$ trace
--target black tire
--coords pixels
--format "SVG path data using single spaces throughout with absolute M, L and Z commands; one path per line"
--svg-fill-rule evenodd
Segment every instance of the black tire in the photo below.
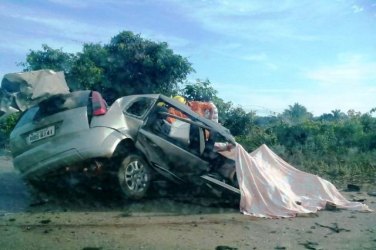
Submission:
M 124 196 L 128 199 L 139 200 L 145 197 L 150 185 L 151 181 L 151 173 L 150 168 L 146 161 L 142 157 L 137 154 L 131 154 L 124 158 L 121 162 L 119 167 L 117 171 L 117 177 L 120 190 Z

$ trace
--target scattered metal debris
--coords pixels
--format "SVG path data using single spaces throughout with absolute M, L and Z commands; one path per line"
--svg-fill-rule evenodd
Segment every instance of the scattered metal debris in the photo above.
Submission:
M 347 186 L 347 190 L 346 191 L 352 192 L 356 192 L 360 191 L 360 186 L 352 184 L 348 184 Z
M 217 245 L 216 250 L 237 250 L 238 248 L 231 247 L 229 246 L 218 246 Z
M 48 224 L 52 221 L 49 219 L 44 219 L 46 220 L 41 220 L 40 223 L 43 224 Z
M 322 246 L 321 248 L 317 242 L 307 241 L 303 243 L 299 243 L 299 244 L 304 246 L 306 249 L 317 250 L 323 249 Z
M 351 230 L 343 228 L 339 228 L 337 223 L 332 223 L 333 226 L 328 226 L 320 224 L 316 222 L 315 224 L 321 227 L 330 229 L 332 231 L 336 233 L 340 233 L 341 231 L 350 232 Z

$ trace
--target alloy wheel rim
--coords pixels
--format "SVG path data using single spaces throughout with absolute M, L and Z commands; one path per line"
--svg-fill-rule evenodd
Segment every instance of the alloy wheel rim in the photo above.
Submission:
M 148 176 L 145 167 L 140 161 L 136 160 L 131 162 L 127 165 L 122 167 L 118 175 L 120 183 L 123 189 L 126 188 L 133 192 L 138 193 L 142 192 L 145 190 L 148 180 Z

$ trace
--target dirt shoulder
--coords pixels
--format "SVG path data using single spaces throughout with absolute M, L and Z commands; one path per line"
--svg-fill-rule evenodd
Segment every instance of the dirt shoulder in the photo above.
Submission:
M 374 213 L 365 213 L 346 211 L 333 212 L 329 211 L 321 211 L 317 215 L 287 219 L 257 219 L 232 212 L 225 211 L 214 214 L 168 215 L 149 213 L 139 213 L 130 214 L 122 211 L 82 212 L 73 211 L 61 212 L 48 211 L 50 212 L 32 212 L 8 214 L 0 216 L 0 243 L 1 249 L 215 249 L 219 246 L 226 246 L 239 249 L 376 249 L 376 218 Z M 376 201 L 372 199 L 373 209 Z
M 346 210 L 321 211 L 315 214 L 288 219 L 261 219 L 240 214 L 236 208 L 225 206 L 206 200 L 179 200 L 168 198 L 158 198 L 137 202 L 103 203 L 100 198 L 94 199 L 85 198 L 78 201 L 66 201 L 61 197 L 39 203 L 31 203 L 24 186 L 19 182 L 19 178 L 11 169 L 8 160 L 0 159 L 0 163 L 9 164 L 0 171 L 0 196 L 3 210 L 0 209 L 0 249 L 77 249 L 81 250 L 114 249 L 376 249 L 376 213 L 365 213 Z M 369 195 L 365 192 L 343 192 L 348 199 L 363 198 L 372 210 L 376 210 L 376 197 Z

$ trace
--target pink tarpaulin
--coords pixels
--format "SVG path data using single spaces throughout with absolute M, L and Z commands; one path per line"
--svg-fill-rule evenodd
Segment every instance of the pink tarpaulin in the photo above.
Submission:
M 368 206 L 359 202 L 351 202 L 344 198 L 332 183 L 315 175 L 298 170 L 283 160 L 272 151 L 265 145 L 263 145 L 251 153 L 246 152 L 242 146 L 238 144 L 230 151 L 225 151 L 220 153 L 236 162 L 236 171 L 241 193 L 240 210 L 242 213 L 258 217 L 274 218 L 283 217 L 293 217 L 300 213 L 314 213 L 321 209 L 325 208 L 327 202 L 335 204 L 337 208 L 342 208 L 365 211 L 371 211 Z

